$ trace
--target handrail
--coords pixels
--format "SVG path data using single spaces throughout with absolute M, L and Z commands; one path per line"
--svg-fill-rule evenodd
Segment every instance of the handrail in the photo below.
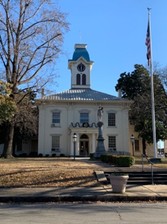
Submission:
M 144 171 L 143 166 L 144 168 L 144 163 L 143 159 L 146 158 L 147 161 L 150 165 L 151 163 L 151 172 L 152 186 L 154 183 L 154 174 L 153 167 L 154 163 L 150 160 L 146 154 L 142 154 L 142 173 Z

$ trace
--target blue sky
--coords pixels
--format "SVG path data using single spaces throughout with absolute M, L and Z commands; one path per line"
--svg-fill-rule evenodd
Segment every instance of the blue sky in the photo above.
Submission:
M 82 1 L 74 0 L 56 0 L 60 10 L 68 14 L 67 19 L 70 24 L 70 30 L 65 36 L 63 47 L 64 54 L 57 60 L 56 69 L 58 75 L 57 82 L 58 84 L 55 88 L 55 92 L 60 92 L 70 88 L 71 80 L 70 70 L 68 70 L 68 59 L 72 58 L 75 43 L 85 43 L 91 59 L 94 63 L 91 75 L 91 88 L 113 95 L 117 96 L 117 92 L 115 90 L 115 86 L 119 77 L 122 72 L 130 72 L 134 70 L 134 64 L 142 64 L 147 67 L 145 42 L 148 18 L 148 14 L 147 7 L 151 8 L 152 51 L 153 55 L 153 61 L 159 64 L 160 67 L 165 67 L 167 64 L 167 0 L 86 0 Z

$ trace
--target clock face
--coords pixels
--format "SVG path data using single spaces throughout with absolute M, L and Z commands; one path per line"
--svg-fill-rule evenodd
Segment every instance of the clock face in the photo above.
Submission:
M 77 66 L 78 71 L 83 72 L 85 69 L 85 65 L 81 63 Z

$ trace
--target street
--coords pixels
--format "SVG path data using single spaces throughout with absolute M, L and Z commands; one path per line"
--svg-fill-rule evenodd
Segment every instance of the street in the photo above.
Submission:
M 96 224 L 101 223 L 106 224 L 110 223 L 117 224 L 137 224 L 141 223 L 150 224 L 163 224 L 167 223 L 167 216 L 166 212 L 167 204 L 166 202 L 158 203 L 148 203 L 144 202 L 136 203 L 103 203 L 99 202 L 94 204 L 88 203 L 59 203 L 23 204 L 0 204 L 0 223 L 3 224 L 44 224 L 42 223 L 49 224 Z

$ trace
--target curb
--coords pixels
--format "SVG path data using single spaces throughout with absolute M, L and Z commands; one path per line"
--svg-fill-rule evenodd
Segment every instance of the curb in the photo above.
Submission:
M 107 196 L 102 196 L 98 195 L 94 196 L 83 196 L 85 197 L 79 196 L 64 196 L 60 195 L 62 196 L 49 196 L 44 197 L 44 196 L 33 197 L 29 196 L 30 197 L 19 196 L 21 197 L 8 196 L 0 197 L 0 203 L 40 203 L 59 202 L 103 202 L 139 202 L 144 201 L 142 202 L 149 201 L 167 201 L 167 196 L 163 197 L 159 196 L 131 196 L 125 195 Z

